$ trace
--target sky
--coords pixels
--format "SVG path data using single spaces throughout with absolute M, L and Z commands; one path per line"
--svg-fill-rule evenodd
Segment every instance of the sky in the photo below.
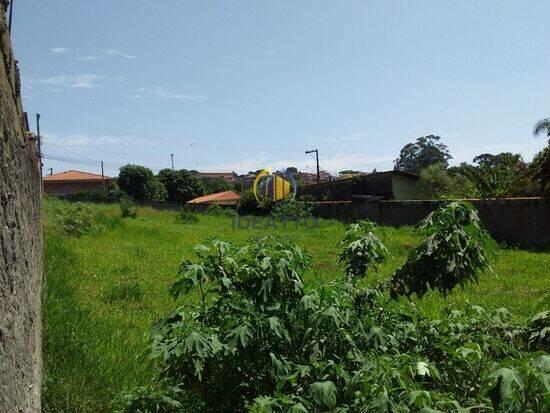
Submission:
M 315 160 L 303 151 L 318 148 L 321 168 L 332 173 L 345 169 L 388 171 L 404 145 L 423 135 L 440 135 L 453 157 L 452 164 L 469 161 L 479 153 L 519 152 L 528 162 L 547 143 L 545 137 L 533 138 L 532 127 L 538 119 L 550 116 L 550 5 L 549 1 L 408 1 L 184 0 L 15 0 L 13 14 L 12 39 L 21 74 L 24 107 L 35 130 L 35 113 L 41 113 L 45 173 L 74 169 L 98 173 L 103 159 L 106 173 L 114 176 L 124 163 L 139 163 L 156 171 L 170 166 L 170 154 L 174 154 L 175 167 L 205 171 L 234 171 L 241 173 L 262 168 L 283 168 L 291 165 L 313 173 Z

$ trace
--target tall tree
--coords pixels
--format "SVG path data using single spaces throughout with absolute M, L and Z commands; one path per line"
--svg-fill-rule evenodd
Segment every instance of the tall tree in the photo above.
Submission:
M 120 168 L 119 175 L 117 179 L 117 183 L 121 189 L 138 200 L 143 200 L 147 198 L 148 191 L 147 190 L 147 182 L 155 177 L 150 169 L 140 165 L 128 164 Z
M 159 171 L 157 176 L 158 178 L 166 188 L 168 195 L 168 200 L 172 202 L 186 202 L 199 196 L 204 195 L 205 192 L 203 184 L 192 174 L 188 171 L 183 169 L 181 170 L 163 169 Z
M 533 130 L 533 134 L 536 136 L 544 134 L 548 137 L 549 137 L 548 143 L 550 146 L 550 118 L 546 118 L 539 120 L 535 125 Z
M 396 170 L 401 170 L 415 173 L 419 173 L 423 169 L 431 165 L 440 164 L 446 168 L 448 165 L 448 161 L 452 158 L 446 145 L 440 142 L 441 140 L 440 136 L 431 135 L 418 138 L 416 142 L 407 144 L 401 149 L 399 158 L 395 160 L 394 164 Z

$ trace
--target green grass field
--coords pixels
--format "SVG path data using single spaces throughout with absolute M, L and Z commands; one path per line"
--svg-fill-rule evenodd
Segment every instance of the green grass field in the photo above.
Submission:
M 338 263 L 339 250 L 337 246 L 346 227 L 333 221 L 321 221 L 318 227 L 312 229 L 290 225 L 285 229 L 233 229 L 232 218 L 204 216 L 195 224 L 176 223 L 176 213 L 140 207 L 137 218 L 120 219 L 118 205 L 93 205 L 103 229 L 95 234 L 78 238 L 62 235 L 55 221 L 57 209 L 65 207 L 66 203 L 48 198 L 44 203 L 45 268 L 43 309 L 44 313 L 44 412 L 108 412 L 111 400 L 121 392 L 147 383 L 153 372 L 148 360 L 147 349 L 151 325 L 176 305 L 167 294 L 168 287 L 175 281 L 179 264 L 184 259 L 193 258 L 193 247 L 210 237 L 241 243 L 249 239 L 271 234 L 294 241 L 313 255 L 313 267 L 305 282 L 324 282 L 341 276 L 343 270 Z M 550 294 L 550 254 L 520 250 L 498 250 L 492 261 L 494 274 L 482 274 L 480 284 L 454 291 L 447 299 L 432 293 L 417 303 L 427 316 L 436 317 L 445 306 L 463 306 L 467 301 L 491 308 L 506 307 L 519 319 L 534 313 L 539 306 L 547 305 Z M 386 278 L 405 261 L 408 251 L 419 241 L 410 227 L 380 229 L 384 241 L 392 255 L 371 282 Z

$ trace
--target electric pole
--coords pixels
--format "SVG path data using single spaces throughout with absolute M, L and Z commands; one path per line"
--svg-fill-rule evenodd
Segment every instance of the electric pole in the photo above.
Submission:
M 174 155 L 173 153 L 169 155 L 171 155 L 171 162 L 172 170 L 174 170 Z
M 40 165 L 40 182 L 41 196 L 44 192 L 43 179 L 43 168 L 42 157 L 41 146 L 40 125 L 40 114 L 37 113 L 36 116 L 37 138 L 38 150 L 38 154 Z
M 318 149 L 314 149 L 312 150 L 307 150 L 306 149 L 305 154 L 315 153 L 316 155 L 316 163 L 317 179 L 318 184 L 320 181 L 320 175 L 319 162 L 319 158 Z
M 50 175 L 53 175 L 53 168 L 49 168 L 50 172 Z

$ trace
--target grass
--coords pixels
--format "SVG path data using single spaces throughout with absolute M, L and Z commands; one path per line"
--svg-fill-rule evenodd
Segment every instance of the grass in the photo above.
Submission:
M 92 205 L 102 230 L 78 238 L 64 235 L 54 219 L 67 205 L 61 201 L 46 198 L 44 205 L 45 238 L 44 319 L 44 412 L 108 412 L 111 400 L 119 393 L 147 383 L 153 372 L 146 353 L 151 325 L 175 306 L 166 291 L 176 279 L 178 266 L 183 259 L 193 259 L 193 246 L 210 237 L 241 243 L 270 233 L 294 241 L 313 255 L 313 268 L 306 278 L 306 282 L 326 282 L 343 273 L 338 261 L 339 250 L 337 246 L 346 227 L 334 221 L 320 221 L 319 227 L 307 229 L 290 224 L 285 228 L 252 228 L 234 229 L 230 217 L 201 216 L 197 223 L 179 223 L 175 218 L 176 212 L 139 208 L 137 218 L 120 219 L 118 205 Z M 506 307 L 520 319 L 530 315 L 543 305 L 548 306 L 550 291 L 550 253 L 515 250 L 498 250 L 492 262 L 494 274 L 483 274 L 479 284 L 455 291 L 446 298 L 430 293 L 417 304 L 427 316 L 435 317 L 448 305 L 460 307 L 467 302 L 477 303 L 488 308 Z M 392 255 L 371 282 L 386 278 L 405 261 L 408 251 L 419 241 L 410 227 L 394 228 L 380 228 L 384 241 Z

